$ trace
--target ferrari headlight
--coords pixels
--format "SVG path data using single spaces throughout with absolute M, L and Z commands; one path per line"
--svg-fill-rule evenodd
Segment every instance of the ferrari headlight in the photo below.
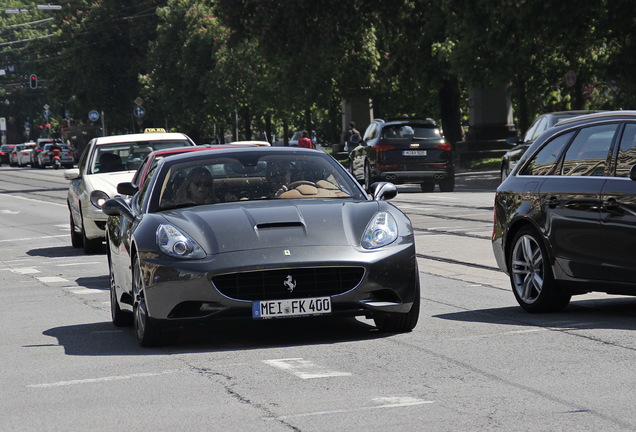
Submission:
M 387 212 L 379 212 L 371 219 L 364 232 L 361 243 L 362 247 L 366 249 L 376 249 L 388 245 L 397 239 L 398 235 L 397 224 L 393 216 Z
M 157 228 L 156 235 L 157 244 L 162 252 L 172 257 L 187 259 L 201 259 L 205 257 L 206 253 L 202 248 L 195 240 L 172 225 L 162 224 Z

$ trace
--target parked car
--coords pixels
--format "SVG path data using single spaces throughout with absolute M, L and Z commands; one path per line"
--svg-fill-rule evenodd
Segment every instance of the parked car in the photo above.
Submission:
M 594 113 L 599 111 L 587 110 L 580 110 L 576 111 L 564 111 L 547 113 L 537 117 L 525 133 L 522 139 L 515 137 L 511 137 L 507 139 L 507 143 L 513 147 L 505 153 L 502 158 L 500 170 L 501 182 L 507 177 L 528 148 L 545 130 L 550 128 L 560 121 L 566 119 L 582 115 Z
M 45 145 L 48 144 L 57 143 L 58 145 L 62 145 L 61 140 L 52 138 L 37 138 L 35 146 L 33 152 L 29 154 L 30 160 L 29 164 L 34 168 L 44 168 L 39 165 L 40 158 L 39 160 L 39 155 L 43 150 Z
M 389 183 L 376 184 L 369 197 L 338 162 L 325 153 L 306 149 L 255 147 L 237 147 L 179 154 L 161 159 L 131 202 L 120 196 L 106 201 L 102 209 L 109 217 L 107 227 L 107 249 L 111 286 L 111 312 L 114 325 L 134 324 L 136 337 L 142 346 L 151 346 L 163 343 L 166 330 L 185 324 L 234 319 L 253 320 L 318 316 L 370 316 L 381 330 L 395 332 L 409 331 L 415 327 L 419 314 L 420 291 L 413 232 L 409 218 L 386 201 L 397 194 L 397 188 Z M 277 183 L 284 177 L 286 184 Z
M 22 167 L 26 167 L 30 163 L 31 157 L 30 159 L 31 154 L 34 150 L 36 143 L 34 142 L 23 143 L 24 147 L 18 152 L 17 159 L 17 166 Z
M 74 167 L 74 158 L 72 150 L 65 145 L 61 145 L 57 143 L 61 150 L 60 155 L 60 160 L 63 167 L 68 169 Z M 38 157 L 38 167 L 43 168 L 47 166 L 51 166 L 51 160 L 52 154 L 51 147 L 53 144 L 49 143 L 45 144 L 42 150 L 37 157 Z
M 105 235 L 106 216 L 101 212 L 101 204 L 117 194 L 116 188 L 118 183 L 130 181 L 146 155 L 154 150 L 196 145 L 191 139 L 182 133 L 144 133 L 93 138 L 86 146 L 78 164 L 77 168 L 66 170 L 63 176 L 70 181 L 67 199 L 70 216 L 71 239 L 73 247 L 83 247 L 86 253 L 95 253 L 101 251 Z
M 0 146 L 0 165 L 5 164 L 9 165 L 10 163 L 10 155 L 13 150 L 15 146 L 15 144 L 5 144 Z
M 15 144 L 13 148 L 9 154 L 9 165 L 13 167 L 18 166 L 18 159 L 19 153 L 25 146 L 25 144 Z
M 521 307 L 530 312 L 558 311 L 566 306 L 573 295 L 596 291 L 617 294 L 636 295 L 636 257 L 633 240 L 636 235 L 636 111 L 616 111 L 592 114 L 564 120 L 546 131 L 530 146 L 514 171 L 497 189 L 494 208 L 493 250 L 499 267 L 509 274 L 513 292 Z
M 364 184 L 367 191 L 375 181 L 388 181 L 395 184 L 410 183 L 419 183 L 423 192 L 432 192 L 438 183 L 441 192 L 453 192 L 455 185 L 454 158 L 452 146 L 445 139 L 438 125 L 431 119 L 400 118 L 386 120 L 376 119 L 367 128 L 360 143 L 349 154 L 349 166 L 352 175 Z

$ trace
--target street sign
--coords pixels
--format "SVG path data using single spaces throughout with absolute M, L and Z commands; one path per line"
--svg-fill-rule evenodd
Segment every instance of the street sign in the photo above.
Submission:
M 0 131 L 6 131 L 6 118 L 4 117 L 0 117 Z
M 50 109 L 45 109 L 43 113 L 45 117 L 49 117 L 51 114 L 51 113 Z
M 138 105 L 133 109 L 133 113 L 136 117 L 140 118 L 144 116 L 145 114 L 145 110 L 142 106 Z
M 91 110 L 88 115 L 89 119 L 92 121 L 96 121 L 98 120 L 100 116 L 98 112 L 95 110 Z

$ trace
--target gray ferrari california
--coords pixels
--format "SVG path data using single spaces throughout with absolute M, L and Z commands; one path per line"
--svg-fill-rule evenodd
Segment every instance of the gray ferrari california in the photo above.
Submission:
M 138 187 L 128 183 L 119 184 L 118 191 L 131 197 L 116 197 L 103 204 L 103 211 L 109 216 L 106 229 L 112 321 L 117 326 L 133 324 L 138 341 L 143 347 L 161 344 L 168 329 L 176 329 L 192 323 L 238 319 L 258 320 L 326 316 L 365 316 L 373 319 L 378 329 L 389 332 L 408 332 L 417 325 L 420 305 L 420 287 L 412 227 L 408 217 L 387 201 L 398 193 L 391 183 L 375 183 L 368 195 L 355 179 L 331 156 L 321 151 L 298 148 L 253 148 L 211 150 L 174 155 L 161 160 Z

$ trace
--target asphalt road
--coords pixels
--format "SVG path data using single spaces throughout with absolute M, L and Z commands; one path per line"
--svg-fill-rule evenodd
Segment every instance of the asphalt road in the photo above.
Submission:
M 418 326 L 411 333 L 394 335 L 377 333 L 371 322 L 363 319 L 282 321 L 201 328 L 181 333 L 175 345 L 153 349 L 138 348 L 130 328 L 118 329 L 110 324 L 106 259 L 104 255 L 87 255 L 71 247 L 64 199 L 66 188 L 61 171 L 0 168 L 0 377 L 0 431 L 136 430 L 241 431 L 383 431 L 392 430 L 461 431 L 490 430 L 515 431 L 555 430 L 600 431 L 636 430 L 636 415 L 632 408 L 636 375 L 632 366 L 636 344 L 631 332 L 636 328 L 635 299 L 594 294 L 576 298 L 566 310 L 557 314 L 529 315 L 516 305 L 505 275 L 496 269 L 489 244 L 495 180 L 487 173 L 460 176 L 457 192 L 423 194 L 414 186 L 401 186 L 394 203 L 409 215 L 416 230 L 422 292 L 422 312 Z

